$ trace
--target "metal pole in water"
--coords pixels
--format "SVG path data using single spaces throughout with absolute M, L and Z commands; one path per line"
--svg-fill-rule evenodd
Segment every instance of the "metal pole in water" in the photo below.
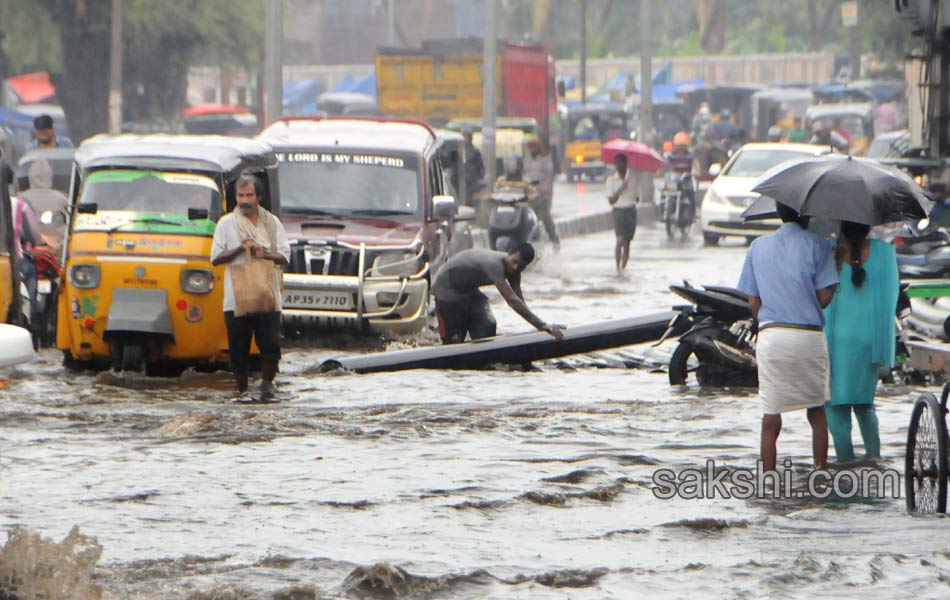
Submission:
M 122 79 L 123 57 L 123 0 L 112 0 L 111 25 L 110 70 L 110 85 L 108 99 L 109 133 L 114 135 L 122 132 Z
M 582 104 L 586 104 L 587 100 L 587 0 L 581 0 L 580 7 L 580 23 L 581 27 L 580 36 L 580 42 L 579 81 L 581 92 L 581 98 Z
M 396 44 L 396 30 L 395 25 L 396 21 L 395 14 L 395 0 L 387 0 L 387 45 L 393 48 Z
M 483 87 L 482 152 L 485 165 L 487 184 L 493 187 L 496 175 L 495 136 L 496 126 L 497 72 L 497 52 L 495 8 L 495 0 L 485 0 L 485 17 L 483 59 Z
M 283 0 L 268 0 L 267 5 L 265 41 L 265 116 L 263 125 L 267 125 L 282 116 L 282 62 L 281 49 L 283 37 Z
M 640 51 L 641 71 L 640 107 L 638 141 L 643 144 L 652 145 L 653 122 L 652 117 L 652 11 L 653 0 L 640 0 L 640 27 L 641 47 Z M 648 214 L 653 214 L 654 200 L 654 181 L 651 175 L 641 177 L 641 207 L 646 208 Z M 652 221 L 656 218 L 654 213 Z

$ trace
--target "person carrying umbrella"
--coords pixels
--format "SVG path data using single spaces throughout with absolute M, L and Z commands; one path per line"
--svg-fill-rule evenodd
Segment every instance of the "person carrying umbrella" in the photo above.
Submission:
M 827 421 L 834 443 L 836 457 L 840 462 L 855 459 L 851 436 L 851 411 L 857 418 L 867 458 L 880 458 L 880 440 L 877 417 L 873 403 L 878 379 L 882 370 L 887 371 L 895 363 L 895 315 L 900 285 L 895 247 L 881 240 L 867 238 L 871 226 L 865 224 L 842 221 L 834 253 L 841 280 L 836 296 L 826 310 L 825 333 L 829 349 L 831 373 L 830 398 L 826 405 Z
M 750 306 L 760 323 L 757 347 L 760 393 L 765 401 L 777 394 L 802 396 L 801 386 L 809 385 L 808 393 L 815 395 L 820 387 L 815 375 L 797 369 L 792 358 L 796 352 L 801 358 L 821 354 L 830 355 L 830 388 L 824 396 L 828 401 L 826 418 L 835 438 L 836 454 L 842 461 L 854 455 L 850 440 L 850 410 L 856 410 L 869 457 L 880 453 L 875 418 L 871 407 L 879 369 L 893 365 L 894 347 L 893 321 L 897 300 L 897 275 L 895 251 L 881 243 L 866 240 L 870 225 L 926 218 L 928 198 L 918 184 L 905 173 L 874 161 L 839 155 L 786 161 L 764 173 L 752 191 L 772 199 L 784 225 L 775 233 L 755 241 L 750 249 L 740 288 L 750 294 Z M 820 319 L 824 326 L 820 340 L 810 340 L 811 348 L 793 346 L 790 335 L 780 348 L 769 324 L 773 316 L 764 309 L 768 305 L 759 277 L 791 276 L 782 286 L 794 285 L 803 251 L 786 244 L 772 249 L 783 256 L 775 265 L 760 257 L 788 225 L 789 217 L 796 214 L 842 222 L 831 274 L 826 269 L 832 246 L 820 240 L 820 247 L 808 242 L 814 260 L 820 256 L 821 267 L 813 277 L 817 304 L 826 308 Z M 773 419 L 767 409 L 763 424 L 762 444 L 765 467 L 774 466 L 774 439 L 782 423 Z M 827 454 L 827 431 L 822 441 L 813 421 L 813 446 L 818 466 L 821 453 Z M 787 355 L 784 374 L 777 373 L 775 357 L 780 353 Z M 842 281 L 839 299 L 832 299 L 840 268 Z M 809 406 L 810 413 L 817 415 L 818 406 Z
M 608 176 L 606 182 L 607 198 L 612 208 L 612 214 L 616 238 L 615 253 L 615 262 L 618 275 L 622 275 L 628 263 L 631 244 L 635 234 L 637 223 L 637 205 L 639 201 L 639 173 L 628 169 L 628 160 L 625 154 L 617 153 L 613 160 L 615 172 Z
M 828 432 L 824 406 L 827 395 L 828 354 L 822 329 L 825 320 L 823 310 L 831 301 L 838 283 L 838 276 L 830 246 L 817 236 L 806 231 L 808 219 L 786 205 L 777 204 L 776 211 L 784 224 L 777 231 L 755 240 L 749 248 L 737 288 L 749 296 L 749 307 L 759 324 L 756 357 L 758 368 L 759 392 L 763 410 L 760 440 L 761 459 L 765 470 L 776 470 L 777 440 L 782 427 L 782 413 L 804 409 L 812 429 L 813 460 L 816 468 L 824 468 L 827 460 Z
M 654 173 L 666 166 L 666 160 L 651 147 L 627 140 L 615 139 L 603 144 L 601 148 L 601 157 L 604 163 L 613 163 L 614 171 L 606 180 L 607 199 L 612 207 L 614 227 L 616 236 L 615 261 L 618 274 L 622 275 L 629 258 L 630 245 L 635 233 L 637 221 L 637 206 L 639 199 L 640 171 Z

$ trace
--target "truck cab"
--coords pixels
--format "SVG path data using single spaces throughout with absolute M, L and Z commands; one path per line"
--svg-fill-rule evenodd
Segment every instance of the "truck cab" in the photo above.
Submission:
M 431 279 L 451 254 L 472 245 L 468 221 L 475 217 L 469 208 L 458 209 L 449 191 L 449 175 L 442 170 L 441 139 L 424 123 L 407 120 L 333 117 L 324 119 L 288 118 L 275 122 L 259 136 L 274 148 L 278 161 L 278 177 L 282 195 L 281 217 L 291 243 L 291 260 L 284 276 L 284 323 L 291 331 L 315 328 L 352 328 L 390 334 L 405 334 L 419 331 L 427 324 Z

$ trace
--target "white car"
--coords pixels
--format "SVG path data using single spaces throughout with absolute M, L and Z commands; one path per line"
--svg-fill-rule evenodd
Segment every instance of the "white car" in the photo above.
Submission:
M 742 146 L 726 164 L 706 192 L 701 205 L 701 224 L 705 245 L 715 245 L 724 236 L 744 236 L 748 241 L 777 229 L 780 224 L 777 219 L 773 219 L 744 222 L 741 213 L 757 199 L 759 195 L 751 191 L 758 177 L 768 169 L 787 160 L 809 155 L 816 156 L 829 154 L 829 146 L 793 143 L 750 143 Z

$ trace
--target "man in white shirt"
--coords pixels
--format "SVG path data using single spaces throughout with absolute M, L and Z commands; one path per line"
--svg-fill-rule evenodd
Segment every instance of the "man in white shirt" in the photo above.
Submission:
M 229 355 L 239 394 L 246 395 L 248 388 L 249 356 L 252 336 L 260 350 L 262 378 L 260 400 L 269 400 L 273 390 L 273 381 L 277 372 L 280 358 L 281 302 L 278 266 L 289 264 L 290 248 L 285 229 L 278 219 L 259 204 L 264 190 L 261 180 L 253 175 L 241 175 L 235 185 L 237 203 L 234 212 L 224 215 L 216 224 L 211 254 L 212 265 L 226 264 L 223 308 L 228 331 Z M 273 284 L 275 288 L 276 310 L 237 316 L 235 312 L 235 297 L 231 279 L 231 266 L 246 262 L 247 248 L 254 258 L 275 262 Z
M 635 233 L 637 222 L 637 205 L 639 201 L 639 173 L 627 169 L 627 156 L 618 153 L 614 159 L 615 172 L 608 177 L 606 182 L 607 198 L 613 208 L 613 218 L 616 237 L 615 260 L 618 274 L 623 274 L 629 259 L 630 247 Z

